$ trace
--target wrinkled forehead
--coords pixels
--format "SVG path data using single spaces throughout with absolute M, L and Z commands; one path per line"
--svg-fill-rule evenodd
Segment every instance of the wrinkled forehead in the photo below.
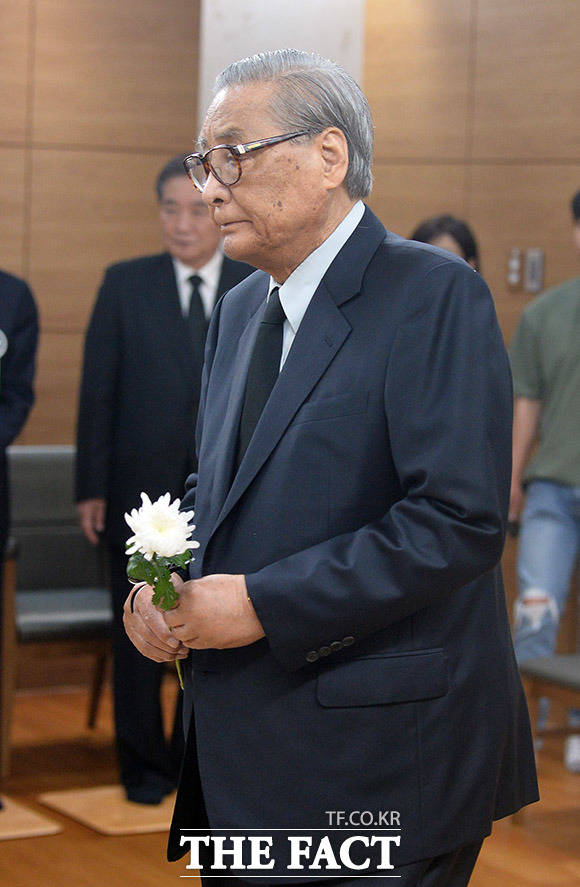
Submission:
M 217 144 L 238 144 L 277 133 L 279 126 L 269 109 L 273 88 L 272 83 L 254 83 L 241 86 L 226 87 L 216 94 L 208 110 L 198 138 L 198 150 L 205 151 Z

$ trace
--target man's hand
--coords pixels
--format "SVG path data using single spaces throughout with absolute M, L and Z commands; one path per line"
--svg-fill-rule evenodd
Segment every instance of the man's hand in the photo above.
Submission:
M 99 544 L 99 538 L 98 534 L 103 532 L 105 526 L 106 502 L 105 498 L 94 498 L 81 501 L 77 503 L 77 512 L 81 529 L 88 541 L 93 545 Z
M 164 622 L 173 629 L 171 633 L 190 649 L 222 649 L 246 646 L 264 637 L 264 631 L 247 594 L 245 579 L 243 575 L 216 574 L 183 583 L 174 576 L 173 580 L 180 597 L 177 606 L 163 613 Z
M 522 482 L 525 467 L 530 457 L 537 437 L 542 409 L 542 401 L 520 396 L 516 396 L 514 404 L 513 442 L 512 477 L 509 510 L 509 521 L 513 523 L 517 521 L 521 512 L 525 495 Z
M 514 480 L 512 480 L 510 492 L 509 513 L 509 521 L 513 523 L 517 522 L 522 509 L 525 493 L 521 483 Z
M 123 619 L 126 632 L 135 647 L 145 656 L 157 662 L 172 661 L 185 658 L 189 655 L 189 651 L 169 629 L 163 618 L 162 612 L 152 604 L 153 589 L 149 586 L 145 585 L 136 593 L 133 604 L 133 612 L 131 612 L 131 599 L 133 595 L 133 589 L 125 601 Z M 178 577 L 174 574 L 172 578 L 180 581 Z

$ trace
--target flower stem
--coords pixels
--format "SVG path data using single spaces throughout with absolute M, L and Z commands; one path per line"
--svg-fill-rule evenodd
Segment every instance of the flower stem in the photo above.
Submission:
M 182 670 L 181 661 L 176 659 L 175 662 L 178 677 L 181 690 L 185 689 L 184 688 L 183 677 Z

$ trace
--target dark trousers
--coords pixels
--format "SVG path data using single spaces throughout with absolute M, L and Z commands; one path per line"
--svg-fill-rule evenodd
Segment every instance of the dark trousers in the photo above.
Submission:
M 172 736 L 169 744 L 164 735 L 160 694 L 165 665 L 148 659 L 137 650 L 126 635 L 123 624 L 123 606 L 131 587 L 126 574 L 127 556 L 122 548 L 109 545 L 113 615 L 113 683 L 115 734 L 121 780 L 126 788 L 145 785 L 153 789 L 158 788 L 169 790 L 176 784 L 184 748 L 184 742 L 181 712 L 182 707 L 180 694 L 177 700 Z
M 483 842 L 478 842 L 460 848 L 444 855 L 403 866 L 384 873 L 398 877 L 355 878 L 343 880 L 327 879 L 317 882 L 303 882 L 302 887 L 339 887 L 404 887 L 467 887 Z M 201 876 L 202 887 L 246 887 L 251 882 L 246 882 L 241 879 L 227 877 L 219 878 Z M 265 879 L 260 882 L 259 887 L 271 887 Z

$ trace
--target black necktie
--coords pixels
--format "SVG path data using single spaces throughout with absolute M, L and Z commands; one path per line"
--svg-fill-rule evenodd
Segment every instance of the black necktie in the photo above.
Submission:
M 188 320 L 193 348 L 194 355 L 201 369 L 203 362 L 206 335 L 208 326 L 202 301 L 199 286 L 202 282 L 202 278 L 198 275 L 192 275 L 188 279 L 191 284 L 191 295 L 188 314 Z
M 244 402 L 240 424 L 236 468 L 240 464 L 250 441 L 261 414 L 279 374 L 283 337 L 283 324 L 286 317 L 280 302 L 277 286 L 271 291 L 257 335 L 249 366 Z

